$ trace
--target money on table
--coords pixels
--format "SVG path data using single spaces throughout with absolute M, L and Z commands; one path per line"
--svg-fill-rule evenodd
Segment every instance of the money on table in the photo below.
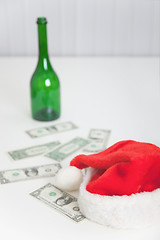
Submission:
M 35 192 L 30 193 L 30 195 L 38 199 L 46 204 L 51 207 L 57 210 L 61 213 L 73 220 L 73 221 L 78 222 L 79 222 L 86 218 L 81 214 L 79 207 L 78 208 L 77 198 L 63 191 L 62 191 L 51 184 L 50 183 L 46 185 L 34 191 Z
M 58 133 L 72 130 L 78 128 L 74 123 L 70 122 L 65 122 L 61 123 L 58 123 L 50 126 L 39 128 L 34 129 L 26 131 L 27 134 L 32 138 L 36 138 L 52 134 L 54 134 Z
M 82 148 L 83 147 L 90 143 L 90 141 L 86 139 L 78 137 L 75 138 L 68 142 L 64 144 L 63 144 L 54 150 L 44 155 L 45 156 L 52 159 L 57 161 L 59 162 L 63 160 L 74 153 L 75 152 Z
M 58 163 L 56 164 L 50 164 L 38 166 L 30 167 L 26 168 L 16 169 L 6 170 L 0 171 L 0 184 L 4 184 L 13 182 L 22 181 L 26 180 L 39 178 L 44 177 L 51 177 L 55 176 L 57 172 L 58 172 L 61 167 L 62 166 Z
M 86 152 L 95 153 L 105 150 L 106 148 L 107 143 L 110 136 L 111 131 L 110 130 L 98 129 L 91 129 L 89 133 L 88 139 L 91 140 L 91 143 L 84 148 L 83 151 Z
M 8 152 L 9 156 L 14 160 L 16 161 L 22 159 L 36 156 L 44 154 L 47 152 L 51 151 L 54 147 L 58 146 L 60 143 L 59 141 L 55 141 L 53 142 L 52 142 L 40 145 L 30 147 L 26 148 L 13 151 Z

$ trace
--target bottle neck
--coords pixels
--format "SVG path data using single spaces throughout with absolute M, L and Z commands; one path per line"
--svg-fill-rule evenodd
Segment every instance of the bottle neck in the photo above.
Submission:
M 43 61 L 43 59 L 49 60 L 47 59 L 49 58 L 48 55 L 47 40 L 47 33 L 46 24 L 38 24 L 38 31 L 39 47 L 39 61 Z

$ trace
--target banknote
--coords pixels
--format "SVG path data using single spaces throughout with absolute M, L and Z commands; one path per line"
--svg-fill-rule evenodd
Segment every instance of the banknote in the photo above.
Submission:
M 50 151 L 57 146 L 61 144 L 60 143 L 59 141 L 53 141 L 55 142 L 50 142 L 45 144 L 33 146 L 31 147 L 21 149 L 8 152 L 9 156 L 14 160 L 16 161 L 22 159 L 36 156 L 44 154 Z
M 62 123 L 58 123 L 50 126 L 44 127 L 33 129 L 26 131 L 27 134 L 32 138 L 36 138 L 52 134 L 54 134 L 67 131 L 72 130 L 78 128 L 74 123 L 70 122 L 64 122 Z
M 106 149 L 106 147 L 110 134 L 111 131 L 110 130 L 98 129 L 91 129 L 89 133 L 88 139 L 91 140 L 91 143 L 86 146 L 83 150 L 85 152 L 96 153 L 102 151 Z
M 29 194 L 32 196 L 38 199 L 46 204 L 51 207 L 57 210 L 61 213 L 73 220 L 73 221 L 78 222 L 79 222 L 85 218 L 81 213 L 79 207 L 78 208 L 77 198 L 67 193 L 62 191 L 51 184 L 50 183 L 38 189 L 31 193 Z
M 55 175 L 59 170 L 61 167 L 62 166 L 58 163 L 56 164 L 52 164 L 37 166 L 24 168 L 18 169 L 13 169 L 0 171 L 0 184 L 12 183 L 13 182 L 22 181 L 26 180 L 39 178 L 44 177 L 50 177 L 55 176 Z
M 59 147 L 50 152 L 48 152 L 48 153 L 43 156 L 45 156 L 52 159 L 57 161 L 59 162 L 63 160 L 72 154 L 88 144 L 89 144 L 90 141 L 86 139 L 78 137 L 75 138 L 68 142 L 59 146 Z

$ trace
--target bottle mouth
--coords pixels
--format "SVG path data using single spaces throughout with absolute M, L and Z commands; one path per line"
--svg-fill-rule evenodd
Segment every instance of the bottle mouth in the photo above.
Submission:
M 47 19 L 44 17 L 38 17 L 37 20 L 37 24 L 47 24 Z

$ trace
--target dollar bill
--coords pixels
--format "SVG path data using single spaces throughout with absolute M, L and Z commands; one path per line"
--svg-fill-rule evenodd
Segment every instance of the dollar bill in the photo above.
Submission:
M 62 166 L 58 163 L 56 164 L 52 164 L 37 166 L 25 168 L 8 170 L 0 171 L 0 184 L 12 183 L 13 182 L 22 181 L 26 180 L 39 178 L 44 177 L 48 177 L 55 176 L 55 175 L 59 170 L 61 167 Z
M 95 153 L 105 150 L 107 145 L 111 130 L 110 132 L 110 130 L 98 129 L 91 129 L 89 133 L 88 139 L 91 140 L 91 143 L 84 148 L 83 151 L 86 152 Z
M 47 154 L 43 155 L 45 156 L 52 159 L 57 161 L 59 162 L 63 160 L 69 156 L 83 147 L 88 144 L 89 144 L 90 141 L 83 138 L 77 137 L 68 142 L 64 144 L 52 151 L 47 153 Z
M 38 145 L 30 147 L 17 150 L 8 152 L 9 155 L 12 159 L 13 160 L 17 161 L 18 160 L 27 158 L 36 156 L 40 155 L 45 154 L 45 153 L 50 151 L 57 146 L 61 144 L 60 143 L 59 141 L 53 141 L 55 142 L 45 143 L 47 144 Z
M 50 126 L 44 127 L 33 129 L 26 131 L 27 134 L 32 138 L 36 138 L 52 134 L 54 134 L 67 131 L 72 130 L 78 128 L 74 123 L 70 122 L 64 122 L 62 123 L 58 123 Z
M 73 220 L 73 221 L 78 222 L 79 222 L 85 218 L 81 213 L 79 207 L 78 208 L 77 198 L 67 193 L 62 191 L 51 184 L 50 183 L 42 187 L 31 193 L 29 194 L 32 196 L 38 199 L 46 204 L 51 207 L 57 210 L 61 213 Z

